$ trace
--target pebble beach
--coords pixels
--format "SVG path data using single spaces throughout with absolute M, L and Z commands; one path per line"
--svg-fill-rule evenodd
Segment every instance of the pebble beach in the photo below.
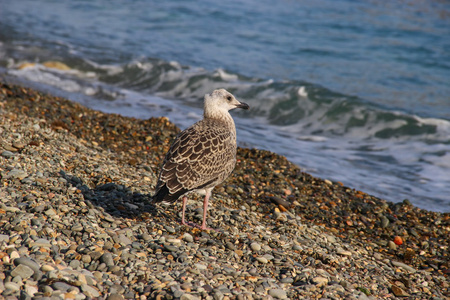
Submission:
M 285 158 L 272 152 L 253 149 L 238 148 L 236 168 L 228 180 L 214 189 L 208 215 L 208 226 L 217 230 L 203 231 L 181 225 L 181 201 L 172 205 L 152 205 L 149 201 L 156 184 L 159 167 L 173 139 L 180 130 L 165 117 L 142 120 L 94 111 L 71 101 L 8 82 L 6 78 L 0 78 L 0 290 L 2 299 L 172 299 L 190 300 L 271 299 L 450 299 L 450 214 L 427 211 L 414 206 L 399 195 L 399 203 L 392 203 L 336 182 L 311 176 Z M 198 223 L 202 216 L 202 196 L 191 195 L 186 212 L 187 220 Z

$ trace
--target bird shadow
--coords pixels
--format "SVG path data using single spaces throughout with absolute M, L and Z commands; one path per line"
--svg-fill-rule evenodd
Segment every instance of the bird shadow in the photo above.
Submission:
M 143 194 L 138 192 L 133 192 L 130 188 L 120 184 L 112 182 L 98 185 L 94 188 L 90 188 L 82 179 L 76 176 L 67 174 L 60 169 L 59 175 L 67 181 L 67 184 L 78 189 L 83 196 L 84 200 L 88 207 L 101 207 L 103 212 L 114 218 L 120 218 L 134 220 L 141 220 L 147 222 L 153 220 L 177 228 L 182 231 L 195 231 L 204 232 L 195 227 L 196 224 L 192 226 L 181 225 L 181 216 L 177 209 L 173 209 L 167 210 L 160 206 L 156 206 L 151 203 L 151 196 L 147 194 Z M 197 214 L 198 219 L 200 208 L 195 208 L 196 206 L 186 209 L 187 216 Z M 211 229 L 217 234 L 222 233 L 222 229 Z M 201 198 L 192 197 L 197 200 Z
M 150 195 L 146 195 L 138 192 L 133 192 L 130 188 L 120 184 L 112 182 L 104 184 L 101 184 L 93 188 L 88 187 L 79 177 L 67 174 L 63 171 L 59 171 L 59 175 L 66 180 L 68 184 L 80 190 L 88 206 L 92 205 L 94 206 L 103 208 L 103 211 L 114 217 L 133 219 L 137 218 L 145 214 L 149 214 L 153 216 L 161 216 L 168 217 L 165 213 L 159 210 L 153 205 L 150 202 L 151 198 Z

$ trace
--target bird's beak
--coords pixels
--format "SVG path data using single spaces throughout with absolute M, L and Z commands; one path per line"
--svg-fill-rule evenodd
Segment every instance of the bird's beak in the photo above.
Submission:
M 247 110 L 250 108 L 248 104 L 242 102 L 236 105 L 237 108 L 241 108 Z

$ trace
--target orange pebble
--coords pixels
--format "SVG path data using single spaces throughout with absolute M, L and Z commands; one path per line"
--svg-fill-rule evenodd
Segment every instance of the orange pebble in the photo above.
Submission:
M 402 245 L 403 243 L 403 241 L 401 237 L 399 236 L 395 236 L 394 241 L 395 244 L 398 245 Z

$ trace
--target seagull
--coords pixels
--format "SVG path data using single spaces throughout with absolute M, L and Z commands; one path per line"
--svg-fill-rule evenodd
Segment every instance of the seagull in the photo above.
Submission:
M 159 178 L 151 201 L 155 203 L 160 202 L 172 203 L 181 198 L 183 199 L 182 216 L 182 224 L 187 226 L 198 227 L 203 230 L 210 230 L 206 225 L 206 218 L 209 200 L 214 187 L 223 182 L 231 173 L 235 167 L 237 146 L 236 141 L 236 130 L 234 121 L 229 111 L 236 108 L 249 109 L 249 105 L 239 101 L 229 92 L 224 89 L 218 89 L 204 96 L 204 110 L 203 119 L 194 124 L 190 127 L 179 133 L 166 155 L 160 171 Z M 194 192 L 205 195 L 203 206 L 203 218 L 201 227 L 197 224 L 185 221 L 185 212 L 188 194 Z

